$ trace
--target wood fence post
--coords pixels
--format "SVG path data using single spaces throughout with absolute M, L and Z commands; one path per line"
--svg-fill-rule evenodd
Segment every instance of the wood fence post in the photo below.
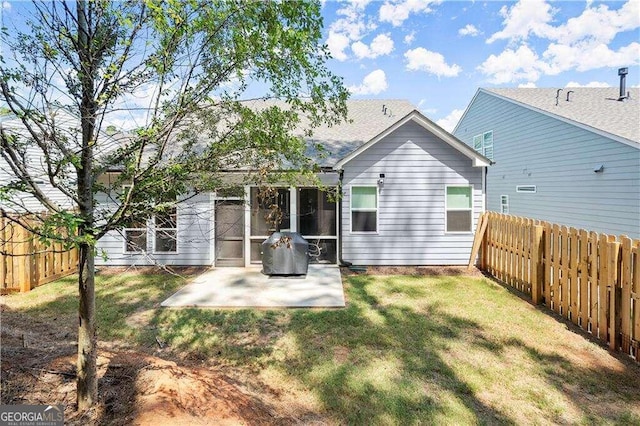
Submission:
M 543 287 L 542 282 L 544 275 L 542 271 L 543 233 L 544 228 L 539 225 L 530 226 L 531 238 L 531 258 L 530 262 L 531 272 L 531 289 L 532 303 L 536 305 L 540 304 L 542 299 L 542 291 Z
M 617 298 L 618 278 L 620 254 L 620 242 L 612 241 L 608 243 L 609 251 L 609 264 L 607 282 L 607 286 L 609 289 L 609 348 L 612 350 L 617 350 L 618 346 L 617 341 L 617 329 L 616 325 L 617 319 Z
M 19 226 L 17 235 L 19 235 L 18 242 L 20 248 L 19 253 L 20 257 L 19 262 L 21 266 L 19 278 L 19 284 L 20 292 L 27 292 L 31 290 L 32 270 L 32 257 L 31 255 L 33 250 L 31 237 L 26 228 Z

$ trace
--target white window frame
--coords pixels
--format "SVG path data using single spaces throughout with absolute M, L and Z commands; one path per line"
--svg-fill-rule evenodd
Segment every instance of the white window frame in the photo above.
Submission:
M 177 205 L 174 206 L 176 211 L 175 216 L 176 217 L 175 222 L 175 228 L 161 228 L 156 226 L 156 214 L 152 218 L 152 228 L 153 232 L 152 243 L 152 254 L 169 255 L 175 255 L 179 254 L 179 237 L 178 239 L 179 231 L 179 214 L 178 212 L 179 210 Z M 176 251 L 158 251 L 156 248 L 156 241 L 158 232 L 162 231 L 175 231 L 176 245 Z
M 349 213 L 350 229 L 350 234 L 379 234 L 379 214 L 380 194 L 379 185 L 350 185 Z M 360 188 L 376 188 L 376 205 L 375 209 L 357 209 L 354 211 L 369 212 L 376 212 L 376 231 L 353 231 L 353 211 L 354 213 L 353 204 L 353 187 Z
M 516 188 L 516 192 L 521 193 L 537 193 L 537 185 L 517 185 Z
M 493 130 L 489 130 L 491 131 L 484 132 L 474 136 L 472 140 L 473 145 L 473 149 L 493 161 L 494 155 L 494 145 Z M 485 144 L 485 137 L 490 134 L 491 136 L 491 144 Z M 487 155 L 487 148 L 491 149 L 490 155 Z M 481 144 L 477 145 L 477 140 L 479 140 Z
M 509 214 L 509 196 L 507 195 L 500 195 L 500 213 L 503 214 Z
M 123 254 L 138 254 L 146 252 L 148 248 L 149 239 L 148 236 L 148 222 L 145 221 L 145 228 L 123 228 Z M 146 242 L 146 246 L 137 250 L 131 251 L 133 250 L 128 250 L 128 243 L 127 232 L 130 231 L 143 231 L 147 234 L 145 242 Z
M 144 228 L 132 228 L 126 227 L 122 229 L 123 243 L 123 254 L 139 254 L 148 251 L 149 239 L 148 231 L 149 225 L 147 220 L 144 220 L 145 226 Z M 145 242 L 146 242 L 146 246 L 137 250 L 133 251 L 127 249 L 128 245 L 128 241 L 127 234 L 128 231 L 143 231 L 147 234 Z M 122 184 L 122 194 L 126 194 L 127 189 L 131 190 L 129 189 L 133 186 L 130 184 Z
M 445 234 L 470 234 L 474 232 L 474 188 L 473 184 L 453 184 L 449 185 L 445 185 L 444 196 L 444 207 L 445 205 L 444 214 L 444 230 Z M 467 187 L 471 189 L 470 200 L 471 198 L 471 207 L 466 209 L 455 208 L 449 209 L 447 200 L 448 188 L 457 188 L 459 187 Z M 470 230 L 468 231 L 448 231 L 448 226 L 447 213 L 450 211 L 471 211 Z

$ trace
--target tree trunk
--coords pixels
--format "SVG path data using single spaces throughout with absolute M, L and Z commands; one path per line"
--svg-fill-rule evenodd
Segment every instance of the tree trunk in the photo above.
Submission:
M 80 247 L 79 278 L 79 311 L 78 340 L 77 375 L 77 398 L 78 410 L 87 410 L 97 401 L 97 341 L 95 319 L 95 284 L 94 251 L 90 245 L 83 243 Z

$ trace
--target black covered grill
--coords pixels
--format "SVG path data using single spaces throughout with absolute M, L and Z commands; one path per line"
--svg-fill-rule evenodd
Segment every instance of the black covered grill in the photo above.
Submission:
M 262 255 L 263 273 L 267 275 L 303 275 L 307 274 L 309 260 L 308 255 L 308 243 L 299 233 L 291 232 L 275 232 L 262 243 Z

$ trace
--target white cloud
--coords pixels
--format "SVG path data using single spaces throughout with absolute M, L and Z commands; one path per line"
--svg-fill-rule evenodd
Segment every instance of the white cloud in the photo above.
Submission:
M 556 75 L 563 72 L 575 70 L 581 72 L 606 67 L 630 66 L 640 64 L 640 43 L 634 41 L 625 46 L 613 48 L 609 45 L 619 33 L 640 29 L 640 1 L 630 0 L 622 5 L 618 10 L 610 10 L 608 5 L 601 4 L 596 7 L 589 1 L 580 15 L 554 26 L 554 15 L 556 11 L 544 0 L 522 0 L 510 7 L 504 6 L 500 12 L 504 18 L 502 30 L 493 34 L 486 43 L 506 38 L 510 43 L 509 47 L 500 54 L 491 55 L 478 69 L 490 77 L 489 82 L 502 83 L 524 80 L 535 82 L 541 75 Z M 531 35 L 550 43 L 536 52 L 525 42 Z M 521 45 L 516 49 L 514 45 Z
M 326 42 L 327 46 L 332 57 L 340 61 L 345 61 L 348 57 L 344 51 L 348 47 L 349 43 L 349 38 L 343 34 L 330 31 L 328 38 Z
M 3 1 L 2 4 L 2 10 L 5 11 L 10 11 L 12 7 L 10 2 L 8 1 Z
M 640 43 L 634 42 L 626 46 L 622 46 L 617 50 L 612 50 L 604 43 L 583 42 L 571 45 L 551 43 L 543 54 L 544 58 L 549 65 L 549 69 L 552 74 L 557 74 L 561 72 L 574 69 L 578 71 L 585 71 L 605 67 L 613 67 L 636 64 L 640 63 Z
M 388 34 L 380 34 L 374 38 L 370 46 L 368 46 L 360 41 L 353 43 L 351 47 L 355 55 L 358 59 L 367 58 L 375 58 L 383 55 L 387 55 L 393 51 L 394 47 L 394 43 Z
M 460 109 L 455 109 L 445 117 L 441 119 L 436 121 L 436 125 L 437 124 L 444 129 L 449 132 L 453 131 L 453 130 L 459 121 L 465 111 Z
M 548 3 L 544 0 L 521 0 L 510 8 L 503 6 L 500 11 L 501 16 L 504 17 L 502 30 L 493 34 L 487 41 L 487 43 L 492 43 L 497 40 L 504 39 L 526 39 L 530 33 L 538 35 L 543 34 L 548 31 L 550 27 L 548 23 L 552 20 L 554 11 Z
M 507 49 L 498 55 L 491 55 L 477 68 L 486 75 L 490 76 L 489 82 L 496 84 L 510 83 L 521 80 L 532 82 L 537 81 L 542 73 L 546 71 L 548 67 L 541 61 L 537 54 L 526 45 L 522 45 L 517 50 Z
M 451 77 L 457 76 L 460 73 L 461 69 L 457 64 L 449 65 L 447 64 L 442 54 L 430 51 L 419 46 L 418 48 L 406 51 L 404 56 L 407 61 L 406 69 L 410 71 L 424 71 L 438 76 Z
M 380 69 L 378 69 L 365 76 L 361 85 L 354 86 L 350 86 L 348 89 L 352 94 L 357 95 L 376 95 L 386 90 L 388 86 L 386 79 L 386 75 L 384 71 Z
M 366 22 L 364 9 L 371 0 L 355 0 L 350 3 L 336 12 L 341 17 L 333 22 L 329 27 L 329 34 L 326 43 L 331 54 L 334 58 L 340 61 L 344 61 L 348 59 L 345 49 L 353 42 L 358 41 L 364 36 L 367 31 L 375 29 L 375 24 Z
M 537 87 L 535 83 L 533 82 L 529 82 L 525 83 L 522 83 L 518 85 L 518 88 L 535 88 Z
M 583 85 L 577 82 L 572 81 L 568 83 L 567 83 L 565 87 L 585 87 L 602 88 L 611 87 L 608 83 L 604 82 L 593 81 Z
M 389 22 L 396 27 L 401 26 L 411 13 L 426 13 L 433 12 L 429 5 L 432 3 L 439 3 L 439 1 L 425 0 L 408 0 L 392 1 L 388 0 L 379 8 L 379 18 L 381 22 Z
M 462 36 L 471 36 L 473 37 L 479 35 L 479 31 L 475 26 L 471 24 L 467 24 L 465 27 L 461 28 L 458 30 L 458 34 Z
M 408 45 L 410 45 L 415 39 L 415 31 L 410 31 L 412 32 L 404 36 L 403 42 Z

